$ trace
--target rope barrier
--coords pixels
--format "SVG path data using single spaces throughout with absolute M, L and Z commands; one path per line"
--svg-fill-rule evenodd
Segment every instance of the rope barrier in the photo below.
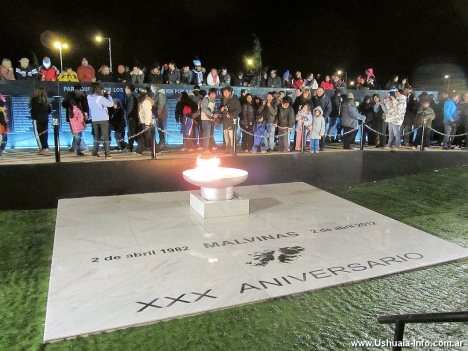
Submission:
M 175 134 L 161 128 L 156 127 L 156 129 L 172 137 L 185 140 L 201 140 L 206 139 L 212 137 L 186 137 L 179 134 Z M 447 134 L 440 132 L 436 130 L 431 127 L 425 127 L 431 130 L 435 133 L 443 136 L 456 137 L 464 136 L 468 135 L 468 131 L 462 134 Z M 264 137 L 264 135 L 260 135 L 252 133 L 244 129 L 239 124 L 238 128 L 240 131 L 252 136 L 257 137 Z M 388 137 L 389 135 L 378 131 L 372 128 L 367 124 L 364 123 L 364 126 L 368 129 L 377 134 Z M 142 134 L 148 130 L 145 129 L 133 135 L 127 137 L 127 140 L 134 139 Z M 14 142 L 20 142 L 36 138 L 36 135 L 22 139 L 16 140 Z M 75 133 L 71 132 L 64 132 L 71 135 L 76 138 L 80 138 L 85 140 L 84 136 L 79 136 Z M 423 127 L 420 126 L 402 135 L 408 135 Z M 37 137 L 42 135 L 49 131 L 53 133 L 53 127 L 38 134 Z M 99 140 L 94 139 L 93 142 L 106 143 L 111 143 L 111 140 L 107 141 Z M 354 129 L 343 133 L 338 135 L 343 135 L 351 133 L 358 129 L 358 127 Z M 335 137 L 339 134 L 325 134 L 324 137 Z M 114 140 L 118 143 L 127 141 L 123 138 Z M 279 137 L 285 136 L 289 133 L 287 132 L 281 134 L 275 135 Z M 277 128 L 282 129 L 289 129 L 289 127 L 283 127 L 277 126 Z

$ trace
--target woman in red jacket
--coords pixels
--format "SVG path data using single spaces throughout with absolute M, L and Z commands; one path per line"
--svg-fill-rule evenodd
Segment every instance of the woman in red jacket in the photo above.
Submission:
M 321 82 L 320 87 L 324 89 L 328 89 L 329 90 L 334 89 L 333 83 L 331 82 L 330 77 L 329 75 L 326 75 L 325 80 Z

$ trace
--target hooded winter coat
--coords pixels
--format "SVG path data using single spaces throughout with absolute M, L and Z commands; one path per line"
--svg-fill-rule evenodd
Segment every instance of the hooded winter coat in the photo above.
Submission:
M 325 120 L 323 116 L 323 112 L 321 107 L 319 106 L 312 111 L 312 120 L 310 125 L 311 127 L 311 131 L 310 135 L 311 139 L 320 139 L 321 137 L 320 133 L 324 134 L 325 132 Z M 315 111 L 320 111 L 320 115 L 316 117 Z

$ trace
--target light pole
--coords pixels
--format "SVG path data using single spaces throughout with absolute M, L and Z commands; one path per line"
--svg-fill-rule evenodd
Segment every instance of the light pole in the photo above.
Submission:
M 63 65 L 62 55 L 62 51 L 63 47 L 64 49 L 68 48 L 68 44 L 64 43 L 56 42 L 55 41 L 54 46 L 59 49 L 60 56 L 60 60 L 61 72 L 63 72 Z
M 449 95 L 450 87 L 450 77 L 449 75 L 445 75 L 444 78 L 447 79 L 447 92 Z
M 337 74 L 341 76 L 342 72 L 344 75 L 344 80 L 346 89 L 347 87 L 347 72 L 343 72 L 340 70 L 336 72 L 338 73 Z
M 97 42 L 101 42 L 104 39 L 109 41 L 109 54 L 110 66 L 109 66 L 111 73 L 112 71 L 112 59 L 111 42 L 111 38 L 104 38 L 100 36 L 96 36 L 95 38 Z

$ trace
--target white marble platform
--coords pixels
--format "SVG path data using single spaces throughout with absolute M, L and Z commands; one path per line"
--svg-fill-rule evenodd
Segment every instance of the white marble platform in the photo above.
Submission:
M 190 194 L 190 206 L 203 218 L 211 218 L 226 217 L 244 215 L 248 215 L 250 210 L 249 204 L 250 200 L 241 198 L 234 192 L 233 198 L 229 200 L 223 200 L 209 201 L 205 199 L 200 195 L 200 191 L 192 191 Z
M 433 236 L 303 183 L 235 187 L 240 197 L 250 200 L 250 215 L 203 219 L 189 204 L 190 192 L 176 192 L 59 200 L 44 336 L 45 342 L 154 322 L 326 287 L 400 272 L 468 257 L 468 250 Z

